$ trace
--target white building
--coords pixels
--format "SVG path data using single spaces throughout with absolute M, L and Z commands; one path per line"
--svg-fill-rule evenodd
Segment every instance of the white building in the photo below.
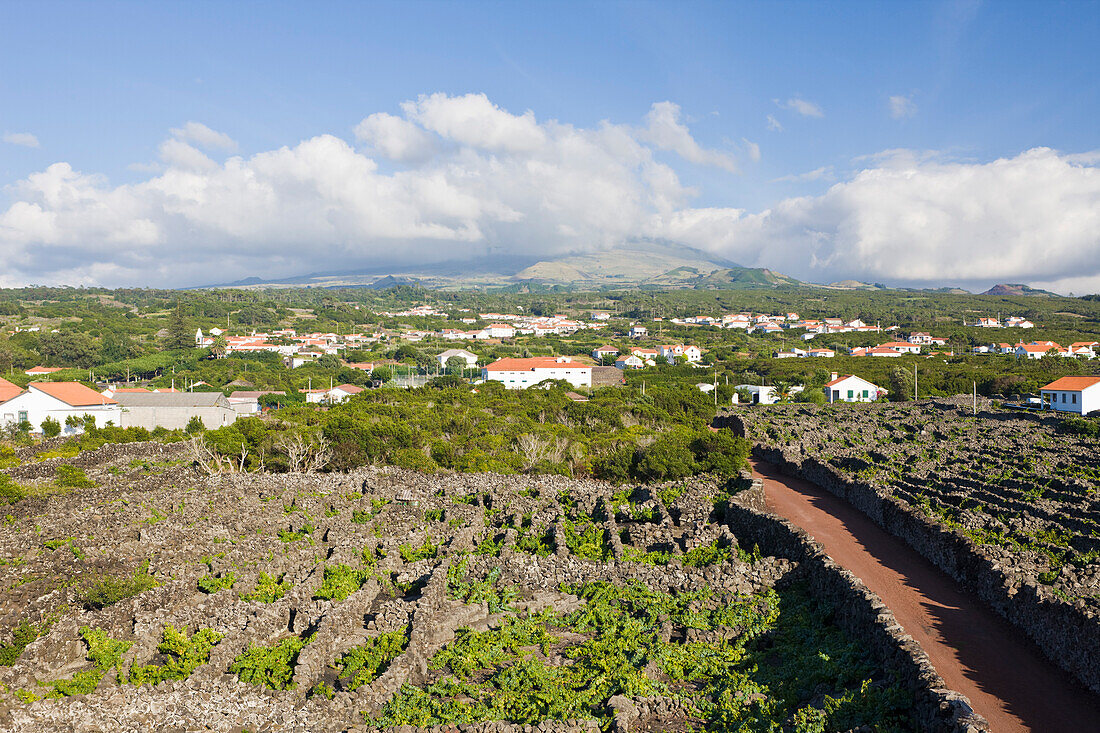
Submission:
M 109 422 L 115 425 L 120 425 L 121 410 L 118 402 L 99 393 L 82 384 L 75 382 L 30 383 L 27 390 L 0 405 L 0 424 L 30 422 L 34 430 L 40 430 L 42 422 L 47 418 L 52 418 L 60 423 L 64 434 L 73 434 L 81 431 L 64 425 L 69 417 L 81 418 L 85 415 L 93 416 L 96 426 L 104 426 Z
M 749 404 L 756 404 L 767 405 L 777 403 L 781 397 L 775 386 L 767 386 L 742 384 L 735 387 L 736 390 L 746 390 L 750 395 L 750 400 Z M 788 395 L 792 396 L 803 391 L 803 386 L 792 386 L 789 390 Z
M 619 354 L 619 350 L 615 347 L 608 345 L 604 345 L 599 347 L 598 347 L 591 352 L 593 359 L 594 359 L 600 362 L 606 357 L 612 356 L 616 356 Z
M 1100 376 L 1068 376 L 1059 379 L 1041 388 L 1040 393 L 1043 407 L 1059 411 L 1070 412 L 1086 415 L 1095 411 L 1100 411 Z
M 648 333 L 647 328 L 643 326 L 638 326 L 636 325 L 631 327 L 629 334 L 630 338 L 634 339 L 638 339 L 646 337 Z
M 482 368 L 482 379 L 502 382 L 509 389 L 524 389 L 550 379 L 564 380 L 577 387 L 591 387 L 593 366 L 573 362 L 569 357 L 504 358 Z
M 616 361 L 615 366 L 616 368 L 624 370 L 628 368 L 637 369 L 643 368 L 645 364 L 644 360 L 636 355 L 632 354 L 622 356 Z
M 116 398 L 122 409 L 118 424 L 122 427 L 140 427 L 149 430 L 159 427 L 170 429 L 183 429 L 197 416 L 206 429 L 218 429 L 234 422 L 241 415 L 221 392 L 152 393 L 127 392 L 116 394 Z
M 476 366 L 478 357 L 476 354 L 462 349 L 449 349 L 437 355 L 437 360 L 441 367 L 446 367 L 449 360 L 455 356 L 464 360 L 466 367 L 472 367 Z
M 825 394 L 828 402 L 872 402 L 887 394 L 887 391 L 857 376 L 847 375 L 839 377 L 834 371 L 831 380 L 825 386 Z

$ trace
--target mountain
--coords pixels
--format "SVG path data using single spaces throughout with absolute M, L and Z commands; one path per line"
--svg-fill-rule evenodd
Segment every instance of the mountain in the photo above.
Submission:
M 981 294 L 984 295 L 1007 296 L 1026 296 L 1049 297 L 1061 297 L 1056 294 L 1048 291 L 1033 288 L 1024 284 L 998 284 Z
M 798 280 L 765 268 L 756 268 L 734 267 L 719 270 L 709 274 L 693 286 L 697 289 L 736 289 L 789 286 L 798 286 L 803 284 Z
M 587 290 L 627 287 L 693 287 L 705 282 L 707 277 L 723 271 L 737 271 L 744 284 L 758 280 L 757 286 L 770 286 L 773 274 L 754 276 L 744 274 L 769 272 L 744 268 L 731 261 L 713 254 L 671 241 L 654 239 L 633 239 L 611 249 L 577 253 L 566 253 L 556 257 L 543 259 L 505 255 L 485 256 L 474 259 L 422 265 L 399 264 L 355 271 L 316 273 L 269 280 L 252 278 L 210 287 L 280 288 L 301 287 L 337 288 L 346 287 L 384 288 L 399 285 L 419 285 L 426 288 L 447 289 L 471 289 L 506 288 L 510 290 L 544 292 L 552 289 Z M 791 280 L 779 274 L 781 281 Z

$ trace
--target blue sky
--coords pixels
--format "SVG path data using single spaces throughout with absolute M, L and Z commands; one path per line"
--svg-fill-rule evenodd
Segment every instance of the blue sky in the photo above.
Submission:
M 181 229 L 139 205 L 107 202 L 118 186 L 140 185 L 177 164 L 160 148 L 172 131 L 194 120 L 234 141 L 211 159 L 221 167 L 228 156 L 250 157 L 324 135 L 339 137 L 389 175 L 409 168 L 409 162 L 372 154 L 353 130 L 376 112 L 402 117 L 401 103 L 426 95 L 483 95 L 495 108 L 517 117 L 530 110 L 539 126 L 555 120 L 582 130 L 598 130 L 602 122 L 641 129 L 654 104 L 669 101 L 698 147 L 737 163 L 704 162 L 640 133 L 654 160 L 677 176 L 682 200 L 672 210 L 738 210 L 733 240 L 694 231 L 684 241 L 813 279 L 843 275 L 916 283 L 937 280 L 971 283 L 1006 278 L 1082 287 L 1100 283 L 1100 272 L 1082 273 L 1071 251 L 1086 247 L 1100 263 L 1100 246 L 1084 232 L 1065 244 L 1068 255 L 1039 273 L 999 271 L 984 276 L 945 258 L 941 272 L 856 263 L 881 236 L 841 242 L 870 218 L 896 216 L 821 202 L 780 222 L 745 219 L 853 181 L 868 170 L 904 168 L 938 181 L 1041 147 L 1056 151 L 1041 167 L 1067 186 L 1067 199 L 1096 190 L 1095 160 L 1064 158 L 1096 151 L 1100 114 L 1100 2 L 646 3 L 78 3 L 41 2 L 0 4 L 0 149 L 0 217 L 0 251 L 20 263 L 6 284 L 74 277 L 79 262 L 96 263 L 103 284 L 180 284 L 140 260 L 110 261 L 108 245 L 84 248 L 87 239 L 137 242 L 167 251 L 191 244 Z M 43 185 L 21 183 L 63 161 L 108 203 L 156 226 L 146 238 L 120 239 L 104 229 L 46 235 L 9 207 L 28 202 L 50 211 Z M 323 262 L 373 263 L 406 236 L 368 227 L 348 232 L 309 231 Z M 520 251 L 549 232 L 579 229 L 563 219 L 528 232 L 521 227 L 491 230 L 482 217 L 476 228 Z M 281 249 L 274 263 L 242 256 L 231 265 L 245 274 L 285 275 L 301 265 Z M 596 227 L 575 243 L 540 242 L 534 254 L 605 245 L 625 231 Z M 255 254 L 262 232 L 214 231 L 204 221 L 201 236 Z M 465 165 L 453 148 L 471 144 L 428 126 L 452 151 L 446 162 L 417 163 L 417 172 Z M 825 250 L 791 233 L 820 228 L 830 243 Z M 675 235 L 666 220 L 628 235 Z M 1066 201 L 1059 198 L 1034 215 L 1054 220 Z M 936 241 L 930 251 L 943 253 L 966 243 Z M 891 191 L 891 196 L 928 198 L 926 190 Z M 209 264 L 185 262 L 185 281 Z M 1018 233 L 1022 252 L 1040 239 Z M 658 203 L 639 212 L 671 216 Z M 486 160 L 500 152 L 472 145 Z M 535 214 L 506 201 L 528 221 Z

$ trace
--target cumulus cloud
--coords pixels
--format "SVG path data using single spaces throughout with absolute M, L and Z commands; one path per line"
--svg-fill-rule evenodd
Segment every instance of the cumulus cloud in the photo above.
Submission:
M 820 106 L 814 103 L 798 97 L 792 97 L 784 102 L 778 99 L 774 100 L 775 104 L 782 108 L 792 111 L 802 116 L 818 118 L 824 117 L 824 111 Z
M 413 162 L 427 160 L 437 151 L 436 138 L 424 129 L 406 119 L 386 113 L 376 113 L 367 117 L 355 127 L 355 136 L 373 151 L 388 159 L 401 162 Z
M 679 105 L 666 101 L 654 104 L 645 118 L 646 126 L 640 132 L 640 139 L 653 144 L 659 149 L 672 151 L 689 162 L 721 168 L 731 172 L 737 172 L 737 165 L 732 156 L 718 151 L 705 149 L 697 143 L 686 126 L 680 121 L 681 111 Z M 753 149 L 750 143 L 750 156 Z
M 917 111 L 917 107 L 912 99 L 912 95 L 908 96 L 902 95 L 894 95 L 889 97 L 888 104 L 891 117 L 895 119 L 902 119 L 909 118 L 915 115 Z
M 25 132 L 9 132 L 2 135 L 3 142 L 15 145 L 32 148 L 38 148 L 40 144 L 38 139 L 34 134 Z
M 343 139 L 327 134 L 253 156 L 214 160 L 201 150 L 195 127 L 176 130 L 159 148 L 160 168 L 138 183 L 116 186 L 61 162 L 8 187 L 13 203 L 0 213 L 0 259 L 6 263 L 4 282 L 68 282 L 74 284 L 184 284 L 216 282 L 247 275 L 273 276 L 327 269 L 351 269 L 381 264 L 410 265 L 484 255 L 489 247 L 534 256 L 611 247 L 638 233 L 639 222 L 656 213 L 667 214 L 683 207 L 693 194 L 670 166 L 654 158 L 655 143 L 644 143 L 636 126 L 604 122 L 590 129 L 505 111 L 481 95 L 429 95 L 402 105 L 404 116 L 370 115 L 356 128 L 356 135 L 371 151 L 357 150 Z M 395 170 L 381 171 L 376 160 L 383 155 L 395 163 Z
M 1047 148 L 1039 148 L 988 163 L 954 162 L 899 150 L 818 196 L 787 199 L 762 212 L 748 215 L 713 214 L 707 231 L 680 228 L 673 219 L 657 222 L 663 236 L 675 237 L 683 230 L 683 241 L 707 247 L 746 264 L 784 269 L 793 275 L 817 281 L 857 278 L 917 285 L 941 284 L 947 282 L 987 284 L 993 281 L 1026 282 L 1057 282 L 1070 277 L 1100 285 L 1100 167 Z
M 171 132 L 174 137 L 182 141 L 189 141 L 208 150 L 212 149 L 223 150 L 231 152 L 236 150 L 238 145 L 229 135 L 216 131 L 201 123 L 194 121 L 190 121 L 180 128 L 172 128 Z
M 173 286 L 379 266 L 407 267 L 449 260 L 482 258 L 489 250 L 536 257 L 613 248 L 635 237 L 662 237 L 696 246 L 751 266 L 767 266 L 813 282 L 854 278 L 906 284 L 1072 281 L 1076 292 L 1093 279 L 1100 290 L 1100 154 L 1066 154 L 1042 148 L 991 162 L 960 161 L 930 152 L 888 151 L 856 161 L 856 170 L 819 195 L 784 199 L 764 211 L 750 212 L 735 206 L 693 207 L 696 192 L 659 153 L 668 150 L 692 163 L 730 170 L 734 158 L 696 143 L 674 104 L 657 103 L 643 120 L 583 127 L 506 111 L 480 95 L 428 95 L 402 105 L 400 115 L 370 114 L 356 128 L 356 144 L 328 134 L 250 156 L 210 157 L 210 142 L 175 133 L 160 146 L 158 168 L 123 186 L 59 162 L 6 187 L 8 202 L 0 212 L 0 286 L 36 283 Z M 826 167 L 788 179 L 830 181 L 837 175 Z M 743 138 L 740 154 L 754 159 L 753 144 Z

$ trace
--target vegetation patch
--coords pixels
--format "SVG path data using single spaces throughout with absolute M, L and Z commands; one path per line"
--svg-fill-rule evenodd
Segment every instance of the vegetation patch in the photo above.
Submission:
M 312 635 L 307 637 L 290 637 L 270 646 L 250 644 L 246 650 L 233 661 L 229 668 L 229 672 L 237 675 L 242 682 L 262 685 L 272 689 L 279 690 L 291 688 L 294 668 L 301 650 L 312 640 Z

